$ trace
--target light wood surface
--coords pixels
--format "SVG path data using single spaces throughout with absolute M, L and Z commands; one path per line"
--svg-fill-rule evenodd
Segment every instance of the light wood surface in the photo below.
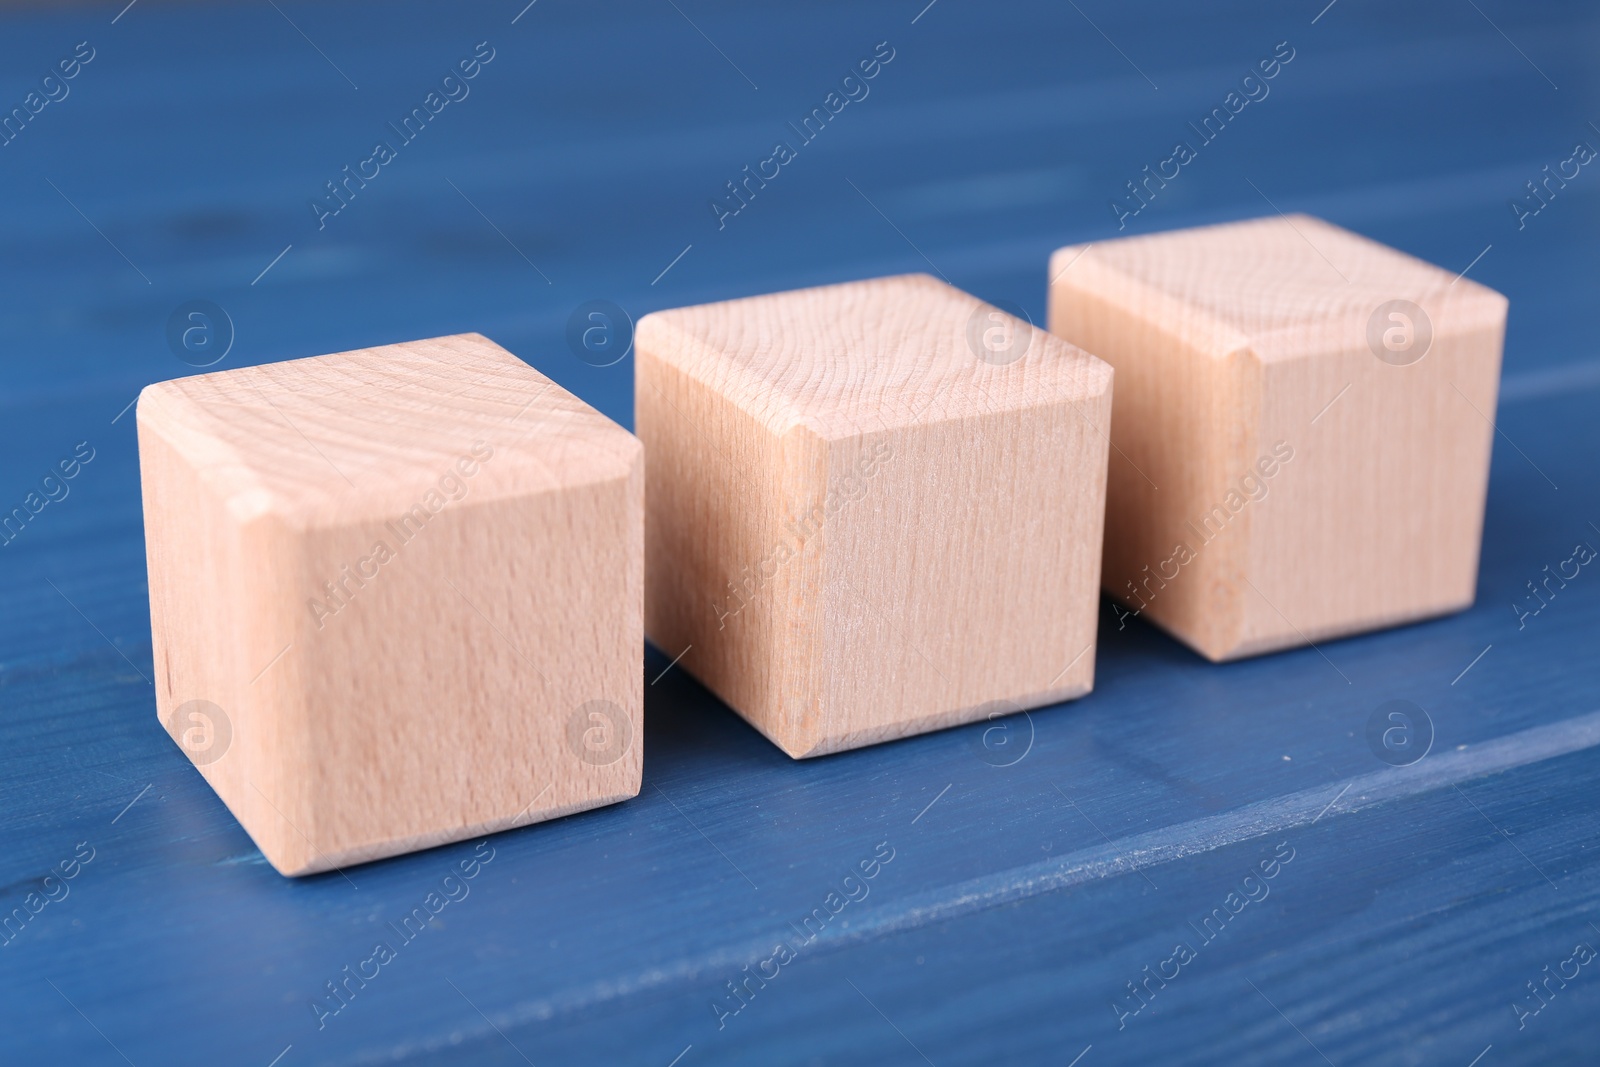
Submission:
M 654 313 L 637 324 L 636 427 L 647 454 L 646 629 L 652 640 L 794 758 L 818 755 L 1077 697 L 1092 688 L 1111 377 L 1106 364 L 929 276 L 911 274 Z
M 1212 660 L 1225 660 L 1460 610 L 1474 597 L 1507 300 L 1490 289 L 1314 218 L 1295 215 L 1061 248 L 1050 260 L 1050 329 L 1111 363 L 1118 373 L 1106 524 L 1105 589 L 1124 603 L 1119 625 L 1131 614 L 1152 620 Z
M 607 804 L 637 794 L 642 768 L 642 460 L 638 440 L 494 343 L 470 333 L 210 374 L 148 386 L 137 406 L 158 712 L 173 735 L 276 868 L 287 875 L 316 872 Z

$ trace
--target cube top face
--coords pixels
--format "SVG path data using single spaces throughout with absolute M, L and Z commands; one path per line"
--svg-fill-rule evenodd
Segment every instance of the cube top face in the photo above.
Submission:
M 928 275 L 916 274 L 859 281 L 658 312 L 640 319 L 636 333 L 640 347 L 712 387 L 778 434 L 801 425 L 823 439 L 847 438 L 868 432 L 1101 395 L 1109 386 L 1110 368 L 1075 347 Z
M 664 312 L 642 318 L 636 330 L 636 424 L 650 473 L 646 505 L 646 632 L 657 644 L 792 757 L 816 756 L 1067 700 L 1092 688 L 1112 374 L 1101 361 L 933 278 L 909 275 Z
M 271 512 L 295 526 L 331 525 L 403 511 L 427 488 L 418 481 L 436 481 L 477 444 L 496 449 L 495 460 L 471 480 L 475 500 L 568 487 L 624 475 L 640 448 L 631 434 L 480 334 L 463 334 L 224 371 L 150 385 L 140 394 L 138 420 L 161 435 L 219 491 L 240 518 Z
M 1501 293 L 1312 216 L 1292 214 L 1119 239 L 1060 249 L 1051 258 L 1050 278 L 1078 276 L 1077 283 L 1098 288 L 1100 278 L 1115 276 L 1115 284 L 1135 289 L 1148 300 L 1151 311 L 1207 354 L 1223 358 L 1243 348 L 1262 360 L 1313 355 L 1351 340 L 1365 341 L 1376 309 L 1393 300 L 1414 303 L 1425 311 L 1435 332 L 1476 330 L 1504 318 L 1507 302 Z

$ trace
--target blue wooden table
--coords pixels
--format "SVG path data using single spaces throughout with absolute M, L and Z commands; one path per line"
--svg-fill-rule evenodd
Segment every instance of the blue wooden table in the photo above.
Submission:
M 0 549 L 0 908 L 13 916 L 0 949 L 0 1061 L 7 1064 L 708 1063 L 1221 1063 L 1474 1065 L 1596 1063 L 1600 1031 L 1600 572 L 1573 562 L 1579 544 L 1600 547 L 1600 358 L 1594 340 L 1600 171 L 1571 161 L 1577 142 L 1600 146 L 1594 9 L 1499 0 L 1004 4 L 951 0 L 756 6 L 709 0 L 174 5 L 8 9 L 1 23 L 2 191 L 0 511 L 44 499 Z M 646 653 L 645 788 L 632 803 L 298 882 L 278 877 L 156 722 L 132 404 L 140 387 L 220 355 L 220 369 L 467 330 L 482 331 L 628 425 L 633 361 L 595 367 L 567 344 L 568 317 L 587 300 L 610 300 L 635 317 L 657 308 L 891 272 L 929 270 L 1042 318 L 1048 252 L 1119 232 L 1111 202 L 1285 41 L 1295 58 L 1122 232 L 1308 210 L 1500 289 L 1512 300 L 1477 607 L 1443 620 L 1219 667 L 1105 610 L 1095 693 L 1068 706 L 803 763 L 788 760 L 653 648 Z M 395 930 L 464 860 L 477 863 L 467 889 L 404 940 Z M 726 188 L 785 141 L 798 143 L 779 175 L 741 203 Z M 1369 721 L 1391 700 L 1413 704 L 1404 748 L 1369 744 Z M 218 306 L 189 347 L 169 341 L 169 319 L 191 300 Z M 850 98 L 808 143 L 790 129 L 835 91 Z M 350 980 L 381 940 L 395 949 L 374 978 Z M 882 48 L 893 54 L 869 82 L 843 79 Z

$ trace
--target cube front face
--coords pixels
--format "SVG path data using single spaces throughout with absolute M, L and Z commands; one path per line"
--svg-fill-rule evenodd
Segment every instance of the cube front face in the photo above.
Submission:
M 1067 699 L 1092 687 L 1110 393 L 1110 371 L 1096 360 L 1038 332 L 1015 362 L 988 363 L 967 346 L 969 320 L 999 311 L 932 279 L 910 276 L 664 312 L 641 320 L 637 334 L 637 421 L 648 461 L 646 634 L 793 757 L 819 755 Z
M 642 619 L 643 465 L 637 440 L 489 342 L 469 335 L 151 386 L 139 408 L 159 711 L 163 722 L 280 872 L 304 875 L 608 804 L 638 793 L 642 766 Z M 255 476 L 241 440 L 274 430 L 305 432 L 302 456 L 274 458 L 272 472 Z M 197 752 L 193 701 L 229 738 Z M 337 415 L 345 398 L 368 407 L 354 423 Z M 321 495 L 323 474 L 346 487 L 341 514 L 336 489 Z M 218 433 L 219 413 L 240 426 L 238 440 Z M 283 480 L 291 474 L 316 488 L 296 497 Z
M 1299 216 L 1163 234 L 1061 250 L 1052 261 L 1050 329 L 1105 358 L 1118 372 L 1106 533 L 1105 589 L 1124 603 L 1118 615 L 1147 617 L 1213 660 L 1225 660 L 1451 612 L 1469 606 L 1474 594 L 1506 305 L 1501 295 L 1314 219 Z
M 556 491 L 447 508 L 404 542 L 396 522 L 318 532 L 303 545 L 311 601 L 345 565 L 375 573 L 334 616 L 305 609 L 294 644 L 307 655 L 281 677 L 296 688 L 311 736 L 306 778 L 313 799 L 309 835 L 330 861 L 342 865 L 598 807 L 637 795 L 642 773 L 642 464 L 628 476 Z
M 1096 549 L 1102 540 L 1107 442 L 1093 426 L 1108 426 L 1111 400 L 1108 393 L 1084 400 L 971 417 L 830 444 L 827 485 L 839 500 L 837 521 L 822 531 L 823 583 L 816 608 L 821 639 L 814 684 L 818 697 L 795 733 L 814 744 L 806 753 L 820 755 L 1077 698 L 1092 690 L 1100 572 Z M 824 493 L 812 501 L 812 513 L 826 509 Z

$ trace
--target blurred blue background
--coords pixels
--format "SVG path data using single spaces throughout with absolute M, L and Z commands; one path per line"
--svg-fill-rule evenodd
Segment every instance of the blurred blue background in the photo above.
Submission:
M 1398 695 L 1432 710 L 1443 748 L 1504 737 L 1595 708 L 1600 579 L 1577 583 L 1525 634 L 1504 606 L 1597 521 L 1594 326 L 1600 172 L 1587 165 L 1532 216 L 1510 207 L 1582 142 L 1600 147 L 1594 6 L 1480 0 L 1235 3 L 720 2 L 136 3 L 0 11 L 0 112 L 16 108 L 1 147 L 0 511 L 16 505 L 82 441 L 95 458 L 0 554 L 0 876 L 7 909 L 83 839 L 97 850 L 72 890 L 0 951 L 0 1060 L 89 1063 L 672 1062 L 1132 1062 L 1592 1062 L 1600 984 L 1588 971 L 1523 1028 L 1509 1004 L 1597 929 L 1593 749 L 1298 830 L 1297 877 L 1209 967 L 1122 1031 L 1107 1004 L 1276 841 L 1246 841 L 1050 893 L 1028 889 L 1040 863 L 1270 800 L 1381 769 L 1359 739 L 1370 709 Z M 634 318 L 659 308 L 894 272 L 928 270 L 1043 322 L 1047 254 L 1120 232 L 1111 203 L 1283 41 L 1295 58 L 1121 233 L 1296 211 L 1313 213 L 1500 289 L 1512 299 L 1479 606 L 1464 616 L 1325 648 L 1355 680 L 1348 688 L 1309 650 L 1213 668 L 1147 628 L 1103 632 L 1096 694 L 1030 719 L 1031 758 L 1008 769 L 987 766 L 961 730 L 800 765 L 783 758 L 679 671 L 650 688 L 645 793 L 631 804 L 501 836 L 477 896 L 323 1031 L 306 1005 L 341 967 L 366 955 L 372 928 L 405 912 L 470 844 L 293 884 L 277 877 L 155 723 L 132 402 L 143 384 L 194 372 L 169 342 L 169 318 L 188 301 L 213 303 L 222 369 L 469 330 L 483 332 L 627 426 L 631 425 L 632 359 L 596 368 L 567 342 L 568 319 L 586 301 L 609 300 Z M 817 952 L 720 1028 L 708 1006 L 760 946 L 885 838 L 901 850 L 867 905 L 877 930 Z M 747 205 L 720 222 L 712 204 L 883 43 L 894 57 Z M 483 42 L 494 58 L 334 216 L 311 207 Z M 948 911 L 974 881 L 997 889 L 996 905 Z M 68 81 L 44 82 L 75 51 L 93 56 Z

